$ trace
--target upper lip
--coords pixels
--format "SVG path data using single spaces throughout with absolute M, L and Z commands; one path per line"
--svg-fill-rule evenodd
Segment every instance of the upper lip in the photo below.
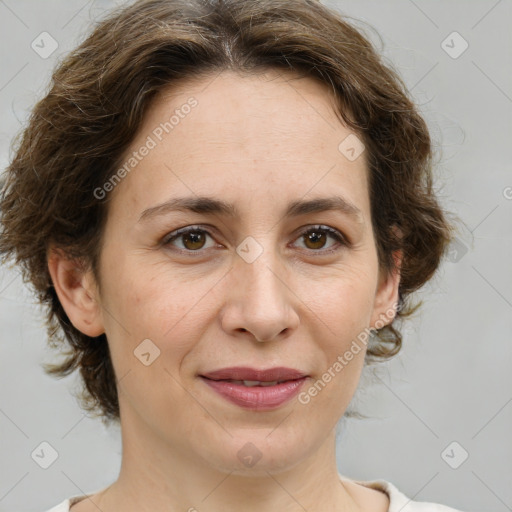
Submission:
M 277 367 L 261 370 L 249 367 L 228 367 L 202 374 L 200 375 L 212 380 L 232 380 L 268 382 L 279 381 L 295 380 L 308 376 L 304 372 L 294 369 L 283 367 Z

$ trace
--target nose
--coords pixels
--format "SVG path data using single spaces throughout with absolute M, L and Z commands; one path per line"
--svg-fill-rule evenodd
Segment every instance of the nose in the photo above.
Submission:
M 295 305 L 299 300 L 287 280 L 288 274 L 285 269 L 269 251 L 265 250 L 254 262 L 248 263 L 238 256 L 230 272 L 230 280 L 226 285 L 227 292 L 225 296 L 226 300 L 221 312 L 221 323 L 224 330 L 232 336 L 247 336 L 259 342 L 273 341 L 280 336 L 290 335 L 299 325 L 299 317 Z

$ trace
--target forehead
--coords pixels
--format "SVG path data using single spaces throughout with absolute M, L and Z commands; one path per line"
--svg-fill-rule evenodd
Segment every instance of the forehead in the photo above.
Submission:
M 241 74 L 229 71 L 181 83 L 161 92 L 154 101 L 146 115 L 143 132 L 147 132 L 173 110 L 184 109 L 187 102 L 193 97 L 197 104 L 190 113 L 180 118 L 180 124 L 194 131 L 195 138 L 189 141 L 193 144 L 197 139 L 218 151 L 225 149 L 231 152 L 237 148 L 244 151 L 245 155 L 275 157 L 274 154 L 256 154 L 264 144 L 269 149 L 278 146 L 281 150 L 302 148 L 302 155 L 310 157 L 334 143 L 329 134 L 334 135 L 336 142 L 340 134 L 335 131 L 350 132 L 349 128 L 344 128 L 336 117 L 334 100 L 330 89 L 324 84 L 311 78 L 305 78 L 287 71 L 268 70 L 264 73 L 252 74 Z M 179 138 L 181 129 L 176 126 L 174 136 Z M 283 158 L 289 156 L 294 158 L 294 151 L 291 155 L 284 154 Z M 301 144 L 309 140 L 311 144 Z
M 142 209 L 163 200 L 184 195 L 217 195 L 228 201 L 261 199 L 262 192 L 276 200 L 288 200 L 306 195 L 309 191 L 315 196 L 333 192 L 348 195 L 363 211 L 368 205 L 365 155 L 351 161 L 339 148 L 348 136 L 354 137 L 352 130 L 342 124 L 336 113 L 332 93 L 326 85 L 310 78 L 303 78 L 290 72 L 268 71 L 263 74 L 242 75 L 229 71 L 180 83 L 164 90 L 154 99 L 147 111 L 142 125 L 125 158 L 126 162 L 132 153 L 152 140 L 151 148 L 123 181 L 117 192 L 131 196 L 131 208 Z

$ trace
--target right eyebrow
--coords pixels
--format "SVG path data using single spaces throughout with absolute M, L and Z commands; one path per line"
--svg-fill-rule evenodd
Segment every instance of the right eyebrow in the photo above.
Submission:
M 230 217 L 239 217 L 239 212 L 235 205 L 210 197 L 200 196 L 202 197 L 185 197 L 173 198 L 158 205 L 149 208 L 143 211 L 139 218 L 139 222 L 147 220 L 154 217 L 164 215 L 174 211 L 189 211 L 202 214 L 219 214 Z M 361 210 L 352 203 L 345 199 L 339 196 L 331 196 L 317 199 L 292 201 L 286 208 L 284 216 L 288 218 L 313 213 L 325 211 L 339 211 L 353 218 L 361 224 L 363 216 Z

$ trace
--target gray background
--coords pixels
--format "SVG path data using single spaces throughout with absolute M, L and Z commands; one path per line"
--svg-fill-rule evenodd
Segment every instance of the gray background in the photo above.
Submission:
M 354 479 L 387 479 L 414 500 L 440 502 L 465 511 L 512 511 L 512 379 L 511 375 L 512 289 L 512 175 L 510 159 L 512 98 L 511 47 L 512 1 L 474 1 L 351 0 L 326 2 L 355 19 L 404 77 L 431 128 L 438 152 L 437 185 L 443 205 L 460 217 L 458 238 L 435 279 L 417 295 L 425 300 L 422 310 L 404 326 L 405 339 L 402 353 L 374 373 L 366 369 L 352 406 L 371 417 L 365 420 L 343 419 L 338 449 L 339 472 Z M 0 511 L 44 511 L 69 496 L 98 490 L 116 479 L 120 461 L 120 433 L 84 415 L 71 394 L 79 382 L 75 375 L 59 381 L 45 375 L 39 364 L 55 356 L 46 348 L 42 314 L 14 268 L 0 267 Z M 0 169 L 8 165 L 10 141 L 26 118 L 30 107 L 42 95 L 54 64 L 87 34 L 91 21 L 119 2 L 72 0 L 0 0 Z M 42 59 L 30 46 L 42 31 L 48 31 L 60 46 L 51 56 Z M 30 455 L 44 440 L 58 451 L 58 459 L 47 469 L 40 468 Z M 469 47 L 458 56 L 466 40 Z M 382 36 L 382 43 L 371 26 Z

